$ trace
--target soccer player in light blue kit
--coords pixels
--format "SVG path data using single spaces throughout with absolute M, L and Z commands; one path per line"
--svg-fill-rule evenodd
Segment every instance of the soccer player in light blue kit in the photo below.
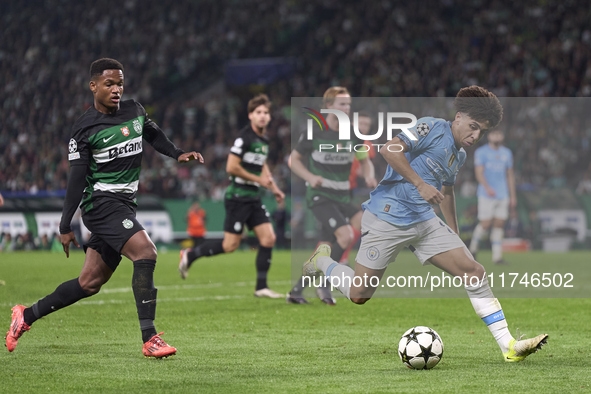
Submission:
M 504 235 L 504 227 L 509 215 L 509 209 L 515 209 L 517 204 L 515 188 L 515 181 L 513 169 L 513 156 L 511 150 L 502 145 L 504 138 L 503 132 L 499 130 L 493 130 L 488 135 L 488 144 L 478 148 L 475 152 L 475 175 L 479 184 L 477 193 L 478 197 L 478 218 L 479 222 L 474 231 L 470 245 L 471 253 L 476 256 L 481 238 L 488 232 L 492 224 L 490 238 L 492 249 L 492 259 L 495 264 L 507 264 L 502 255 L 502 242 Z
M 419 119 L 416 126 L 410 130 L 416 141 L 401 132 L 379 150 L 389 165 L 385 176 L 363 207 L 361 246 L 357 255 L 355 269 L 339 264 L 330 258 L 330 246 L 321 244 L 304 265 L 304 275 L 314 275 L 323 272 L 344 295 L 356 304 L 364 304 L 372 297 L 388 265 L 404 247 L 408 247 L 417 257 L 422 264 L 432 264 L 453 276 L 461 277 L 477 315 L 485 322 L 501 349 L 504 359 L 509 362 L 519 361 L 540 349 L 547 339 L 547 334 L 524 340 L 514 339 L 510 333 L 500 303 L 493 295 L 483 266 L 476 262 L 459 237 L 453 185 L 458 171 L 467 158 L 464 149 L 474 145 L 483 134 L 501 121 L 503 109 L 496 96 L 478 85 L 460 89 L 454 102 L 457 113 L 453 122 L 429 117 Z M 439 204 L 447 225 L 437 217 L 432 206 Z

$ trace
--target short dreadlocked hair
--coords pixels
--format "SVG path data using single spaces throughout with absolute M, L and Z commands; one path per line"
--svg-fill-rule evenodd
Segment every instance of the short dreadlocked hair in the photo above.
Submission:
M 90 67 L 90 78 L 92 79 L 98 76 L 102 75 L 105 70 L 119 70 L 124 71 L 123 65 L 118 61 L 114 59 L 108 58 L 102 58 L 93 62 Z

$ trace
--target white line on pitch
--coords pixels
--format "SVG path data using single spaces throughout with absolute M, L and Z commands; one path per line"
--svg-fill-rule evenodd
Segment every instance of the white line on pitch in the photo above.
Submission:
M 170 285 L 156 286 L 158 290 L 174 290 L 215 288 L 224 286 L 237 287 L 241 287 L 254 285 L 256 283 L 253 281 L 249 282 L 219 283 L 194 284 L 190 285 Z M 102 289 L 99 294 L 122 293 L 132 292 L 132 287 L 123 287 L 121 288 L 112 288 Z M 289 281 L 273 281 L 272 283 L 275 285 L 285 285 L 292 283 Z
M 167 302 L 190 302 L 207 301 L 237 299 L 242 299 L 247 297 L 244 295 L 236 295 L 232 296 L 227 295 L 223 296 L 215 296 L 193 297 L 167 298 L 158 298 L 157 301 L 158 303 Z M 119 304 L 130 303 L 130 300 L 111 299 L 107 300 L 92 300 L 82 301 L 75 303 L 78 305 L 96 305 L 115 304 Z

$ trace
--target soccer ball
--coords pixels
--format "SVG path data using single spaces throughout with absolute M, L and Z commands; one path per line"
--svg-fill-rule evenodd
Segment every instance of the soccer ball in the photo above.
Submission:
M 441 359 L 443 354 L 443 343 L 436 331 L 428 327 L 422 326 L 418 326 L 410 329 L 405 332 L 400 340 L 398 350 L 399 355 L 402 361 L 408 368 L 415 369 L 430 369 L 437 365 Z

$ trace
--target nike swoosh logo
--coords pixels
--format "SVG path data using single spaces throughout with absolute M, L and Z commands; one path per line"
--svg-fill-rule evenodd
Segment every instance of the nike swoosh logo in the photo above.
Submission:
M 108 138 L 103 138 L 103 142 L 105 143 L 107 142 L 115 136 L 116 135 L 112 135 L 112 136 L 107 139 Z
M 149 300 L 145 301 L 147 300 L 142 300 L 142 303 L 145 304 L 149 303 L 156 302 L 156 299 L 152 299 L 154 300 Z
M 363 237 L 369 233 L 369 231 L 366 232 L 361 234 L 361 237 Z

